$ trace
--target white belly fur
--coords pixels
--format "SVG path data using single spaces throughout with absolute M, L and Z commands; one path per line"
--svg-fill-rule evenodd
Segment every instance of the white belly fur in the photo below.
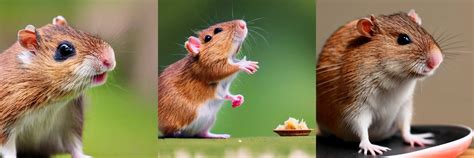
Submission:
M 205 132 L 211 129 L 215 122 L 216 117 L 217 113 L 220 109 L 225 100 L 224 99 L 226 94 L 229 94 L 229 89 L 232 82 L 234 80 L 238 73 L 235 74 L 225 79 L 220 81 L 217 86 L 217 90 L 215 96 L 215 98 L 208 101 L 201 105 L 197 113 L 197 117 L 196 118 L 191 124 L 187 126 L 182 130 L 181 131 L 181 135 L 184 136 L 194 136 L 202 132 Z
M 26 149 L 31 150 L 38 151 L 40 146 L 48 144 L 50 145 L 56 145 L 55 149 L 59 149 L 61 151 L 65 151 L 67 147 L 63 142 L 64 142 L 63 138 L 65 138 L 65 133 L 70 133 L 65 130 L 69 130 L 72 128 L 64 127 L 70 125 L 72 121 L 68 120 L 67 116 L 72 114 L 67 110 L 68 101 L 60 101 L 50 104 L 51 105 L 46 105 L 39 109 L 28 111 L 21 119 L 17 121 L 15 126 L 12 132 L 16 137 L 17 147 Z M 49 148 L 54 148 L 51 146 L 49 146 Z
M 370 106 L 371 113 L 373 114 L 372 118 L 372 123 L 369 129 L 369 134 L 371 138 L 385 138 L 390 136 L 394 134 L 398 128 L 397 123 L 397 117 L 399 114 L 401 108 L 399 107 L 405 106 L 407 102 L 413 98 L 414 91 L 416 83 L 416 80 L 410 80 L 412 81 L 407 81 L 394 88 L 387 91 L 381 90 L 376 91 L 368 100 L 367 104 Z

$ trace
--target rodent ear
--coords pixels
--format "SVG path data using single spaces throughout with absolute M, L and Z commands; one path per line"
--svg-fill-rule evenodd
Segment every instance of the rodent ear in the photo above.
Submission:
M 376 18 L 372 16 L 370 17 L 372 18 L 364 18 L 360 19 L 357 23 L 357 29 L 360 34 L 366 37 L 372 37 L 372 36 L 374 32 L 374 25 L 375 27 L 373 20 Z
M 422 21 L 418 14 L 416 13 L 414 9 L 412 9 L 408 12 L 408 16 L 419 25 L 423 24 L 422 23 Z
M 201 41 L 197 38 L 193 36 L 191 36 L 187 39 L 189 40 L 185 42 L 185 47 L 188 52 L 191 56 L 194 56 L 198 54 L 200 50 L 199 50 L 201 45 Z
M 54 24 L 52 25 L 59 25 L 63 26 L 67 25 L 67 23 L 66 19 L 62 16 L 58 15 L 60 16 L 58 16 L 54 18 L 53 19 L 52 23 Z
M 18 41 L 21 46 L 30 51 L 35 51 L 38 46 L 37 37 L 35 36 L 37 36 L 35 28 L 33 25 L 29 25 L 25 27 L 25 29 L 19 31 L 18 34 Z

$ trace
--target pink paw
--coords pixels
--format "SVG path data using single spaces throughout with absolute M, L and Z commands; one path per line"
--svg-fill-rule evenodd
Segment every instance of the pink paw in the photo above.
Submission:
M 433 144 L 435 143 L 434 140 L 428 139 L 426 138 L 430 138 L 434 136 L 432 133 L 424 133 L 422 134 L 410 134 L 406 136 L 403 136 L 404 141 L 409 144 L 411 145 L 409 146 L 415 147 L 415 145 L 417 145 L 423 147 L 426 145 Z
M 245 57 L 241 60 L 241 61 L 236 64 L 238 65 L 240 70 L 247 72 L 249 74 L 253 74 L 257 71 L 258 67 L 259 69 L 258 62 L 252 61 L 247 61 Z
M 236 95 L 232 101 L 232 107 L 235 108 L 242 105 L 244 101 L 244 97 L 241 95 Z
M 216 139 L 225 139 L 230 138 L 230 135 L 228 134 L 215 134 L 213 133 L 207 132 L 205 133 L 200 134 L 197 136 L 201 138 Z
M 364 155 L 365 155 L 369 154 L 366 152 L 370 152 L 370 154 L 376 156 L 374 155 L 378 155 L 376 154 L 382 155 L 384 151 L 385 152 L 391 150 L 390 148 L 385 147 L 376 145 L 369 142 L 363 142 L 365 141 L 361 142 L 359 146 L 360 150 L 359 149 L 358 153 L 362 153 L 363 151 Z

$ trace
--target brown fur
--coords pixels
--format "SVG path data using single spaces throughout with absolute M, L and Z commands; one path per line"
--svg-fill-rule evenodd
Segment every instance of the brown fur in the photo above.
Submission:
M 234 39 L 235 29 L 238 26 L 236 21 L 231 21 L 214 25 L 206 29 L 202 30 L 199 34 L 199 38 L 202 44 L 200 51 L 196 56 L 189 55 L 166 68 L 159 76 L 158 95 L 158 108 L 159 128 L 163 135 L 168 135 L 173 134 L 189 124 L 195 119 L 197 110 L 203 103 L 215 97 L 217 82 L 238 72 L 239 70 L 238 66 L 232 65 L 227 62 L 232 43 Z M 205 35 L 213 35 L 212 40 L 206 43 L 203 42 Z M 217 27 L 221 27 L 224 30 L 214 36 L 213 30 Z
M 62 88 L 77 78 L 72 72 L 84 59 L 86 55 L 100 56 L 103 52 L 102 49 L 108 47 L 108 44 L 96 37 L 80 31 L 75 30 L 71 27 L 66 25 L 55 25 L 49 24 L 37 29 L 36 30 L 38 44 L 31 64 L 26 65 L 21 63 L 18 57 L 20 53 L 27 50 L 17 42 L 0 54 L 0 143 L 3 144 L 7 141 L 11 131 L 17 120 L 24 116 L 26 112 L 42 108 L 43 106 L 55 101 L 64 100 L 70 100 L 68 106 L 71 113 L 70 117 L 74 117 L 74 122 L 70 122 L 67 128 L 74 129 L 72 134 L 82 137 L 83 112 L 82 109 L 83 103 L 81 95 L 84 90 L 90 85 L 90 78 L 79 78 L 83 81 L 79 87 L 70 91 L 66 91 Z M 66 40 L 70 41 L 76 49 L 76 55 L 64 61 L 60 62 L 55 61 L 53 57 L 59 42 Z M 45 141 L 45 148 L 50 148 L 40 153 L 49 155 L 48 151 L 54 152 L 58 152 L 54 145 Z M 22 148 L 16 149 L 20 152 Z M 34 153 L 40 151 L 30 151 Z M 63 140 L 67 142 L 72 140 Z
M 438 46 L 434 39 L 421 27 L 417 24 L 405 13 L 398 13 L 391 15 L 381 15 L 375 17 L 375 27 L 373 36 L 369 38 L 361 35 L 356 28 L 357 20 L 348 23 L 340 28 L 330 36 L 323 48 L 318 60 L 317 71 L 317 121 L 319 126 L 323 133 L 331 133 L 341 138 L 348 138 L 348 134 L 352 138 L 358 138 L 350 131 L 349 124 L 345 120 L 351 113 L 357 111 L 359 105 L 364 103 L 368 97 L 373 93 L 375 89 L 389 90 L 394 87 L 386 87 L 383 83 L 389 80 L 390 81 L 398 82 L 406 78 L 418 77 L 414 70 L 418 67 L 413 65 L 417 63 L 425 62 L 427 53 L 434 46 Z M 397 44 L 397 38 L 400 33 L 404 33 L 408 34 L 413 42 L 412 44 L 401 46 Z M 400 67 L 402 71 L 396 70 L 391 66 Z

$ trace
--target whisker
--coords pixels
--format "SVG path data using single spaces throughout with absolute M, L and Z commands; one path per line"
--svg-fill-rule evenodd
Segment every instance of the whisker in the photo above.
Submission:
M 340 63 L 336 64 L 328 65 L 323 67 L 319 67 L 315 70 L 321 70 L 322 69 L 329 68 L 337 66 L 339 66 L 343 65 L 343 63 Z
M 257 18 L 249 21 L 246 23 L 251 23 L 259 20 L 264 19 L 264 17 L 259 17 L 261 18 Z
M 442 51 L 445 52 L 455 49 L 465 48 L 465 46 L 451 46 L 449 47 L 443 48 Z
M 264 29 L 260 27 L 254 26 L 249 26 L 249 28 L 260 30 L 264 32 L 266 34 L 268 34 L 268 32 Z
M 439 43 L 443 43 L 456 38 L 461 36 L 463 34 L 455 34 L 453 35 L 448 36 L 444 39 L 439 41 Z
M 269 43 L 265 37 L 256 31 L 254 30 L 249 30 L 251 31 L 255 33 L 255 34 L 259 36 L 264 40 L 267 45 L 269 45 Z
M 317 83 L 317 86 L 322 86 L 323 85 L 337 80 L 340 79 L 341 76 L 337 76 L 333 78 L 325 81 L 323 82 Z

